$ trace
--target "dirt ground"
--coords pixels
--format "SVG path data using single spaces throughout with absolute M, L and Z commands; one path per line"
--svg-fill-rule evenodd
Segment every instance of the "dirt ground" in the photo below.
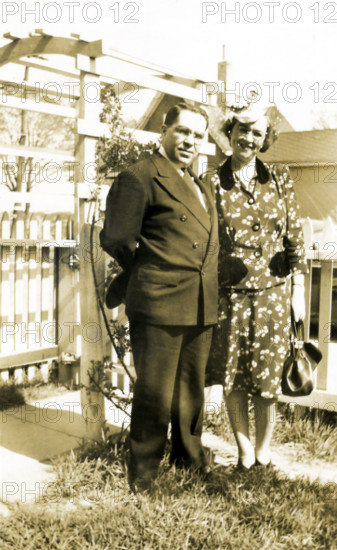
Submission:
M 312 482 L 316 481 L 322 484 L 333 483 L 335 488 L 334 492 L 337 496 L 337 468 L 335 464 L 319 460 L 315 460 L 308 463 L 297 460 L 298 446 L 300 445 L 291 443 L 280 446 L 272 446 L 271 458 L 273 465 L 291 479 L 298 477 L 305 477 Z M 237 463 L 237 453 L 236 446 L 228 443 L 224 439 L 209 432 L 205 431 L 203 435 L 203 442 L 205 446 L 211 448 L 215 456 L 215 462 L 220 463 L 226 466 Z

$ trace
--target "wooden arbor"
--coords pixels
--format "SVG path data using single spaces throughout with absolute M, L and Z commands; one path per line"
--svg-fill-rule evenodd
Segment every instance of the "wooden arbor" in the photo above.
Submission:
M 58 162 L 72 163 L 74 167 L 74 221 L 71 242 L 79 245 L 80 271 L 68 283 L 80 289 L 80 314 L 68 311 L 66 303 L 59 312 L 59 324 L 69 327 L 69 336 L 74 325 L 81 343 L 76 352 L 81 355 L 81 383 L 88 385 L 88 371 L 92 361 L 102 361 L 108 350 L 101 316 L 97 306 L 92 276 L 89 248 L 88 202 L 90 198 L 90 183 L 94 182 L 96 141 L 107 129 L 99 121 L 100 105 L 100 87 L 105 84 L 114 84 L 119 92 L 131 92 L 134 97 L 141 88 L 147 88 L 192 102 L 203 103 L 205 99 L 205 82 L 191 78 L 110 50 L 102 40 L 87 42 L 75 34 L 68 38 L 51 36 L 38 29 L 33 35 L 21 38 L 10 34 L 4 35 L 10 42 L 0 49 L 0 66 L 12 63 L 23 65 L 30 70 L 38 69 L 58 79 L 57 83 L 50 82 L 42 86 L 25 76 L 25 80 L 3 79 L 2 106 L 71 118 L 76 120 L 76 142 L 75 153 L 21 145 L 0 145 L 0 154 L 53 159 Z M 83 415 L 86 421 L 86 435 L 91 438 L 100 438 L 102 422 L 105 418 L 103 397 L 100 393 L 83 391 L 81 397 Z M 105 273 L 103 255 L 96 246 L 95 267 L 99 282 L 103 281 Z M 33 194 L 22 192 L 13 194 L 18 201 L 31 202 Z M 202 151 L 202 161 L 206 162 L 207 154 L 213 154 L 214 146 L 207 142 Z M 154 134 L 135 130 L 136 137 L 142 139 L 154 139 Z M 73 67 L 67 68 L 69 58 L 73 58 Z M 63 351 L 59 345 L 54 353 Z M 63 244 L 51 243 L 55 247 Z

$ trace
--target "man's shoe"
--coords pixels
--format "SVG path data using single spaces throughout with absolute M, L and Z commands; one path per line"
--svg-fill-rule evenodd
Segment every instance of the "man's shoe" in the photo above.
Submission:
M 132 461 L 129 438 L 125 444 L 124 448 L 123 457 L 123 461 L 127 479 L 130 488 L 133 493 L 140 493 L 151 492 L 154 487 L 154 482 L 157 475 L 157 471 L 147 470 L 141 473 L 138 471 L 135 465 Z
M 129 477 L 129 484 L 131 491 L 135 494 L 141 494 L 146 493 L 150 494 L 154 489 L 154 478 L 146 477 L 139 477 L 131 481 Z
M 175 461 L 170 461 L 170 466 L 176 468 L 176 470 L 184 470 L 192 472 L 204 478 L 205 478 L 211 475 L 213 471 L 212 467 L 209 463 L 204 464 L 200 464 L 183 461 L 173 460 Z
M 197 474 L 203 479 L 205 480 L 210 479 L 213 473 L 213 469 L 212 466 L 208 465 L 203 465 L 205 466 L 198 467 L 196 470 Z

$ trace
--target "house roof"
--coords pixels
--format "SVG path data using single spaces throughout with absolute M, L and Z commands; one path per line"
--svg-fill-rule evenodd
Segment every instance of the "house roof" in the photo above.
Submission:
M 329 216 L 336 225 L 337 223 L 337 204 L 336 183 L 332 182 L 321 182 L 320 184 L 303 177 L 294 182 L 294 188 L 300 209 L 300 213 L 302 217 L 308 217 L 313 220 L 326 220 Z
M 294 178 L 294 186 L 301 213 L 305 217 L 307 216 L 314 220 L 326 220 L 329 215 L 335 225 L 337 221 L 337 208 L 336 175 L 334 166 L 328 166 L 337 163 L 337 129 L 324 129 L 299 132 L 288 132 L 280 134 L 278 139 L 266 153 L 258 155 L 264 162 L 278 162 L 293 166 L 292 174 Z M 308 170 L 315 170 L 315 177 L 311 174 L 302 172 L 302 167 Z
M 286 132 L 280 134 L 277 141 L 272 145 L 268 151 L 261 155 L 261 159 L 267 162 L 281 162 L 287 164 L 297 164 L 332 163 L 336 162 L 337 152 L 337 129 L 327 129 L 323 130 L 315 130 L 299 132 Z

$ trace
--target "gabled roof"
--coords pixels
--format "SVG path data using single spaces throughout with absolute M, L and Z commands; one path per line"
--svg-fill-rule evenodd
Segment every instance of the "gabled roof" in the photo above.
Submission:
M 337 204 L 336 183 L 332 182 L 325 182 L 317 183 L 308 178 L 302 177 L 297 182 L 295 179 L 294 186 L 296 196 L 300 209 L 300 213 L 302 217 L 308 217 L 314 220 L 326 220 L 329 216 L 336 225 L 337 222 Z
M 293 166 L 294 170 L 293 175 L 295 183 L 295 190 L 300 207 L 301 214 L 315 220 L 326 220 L 329 216 L 335 225 L 337 221 L 337 205 L 336 178 L 334 166 L 328 165 L 337 163 L 337 129 L 324 129 L 299 132 L 288 132 L 280 134 L 278 139 L 266 153 L 258 155 L 266 162 L 277 162 Z M 305 167 L 309 170 L 315 170 L 315 177 L 309 173 L 301 172 L 301 167 Z M 317 167 L 324 165 L 319 169 Z
M 299 132 L 286 132 L 279 135 L 278 139 L 267 152 L 261 155 L 261 159 L 267 162 L 280 162 L 288 164 L 295 164 L 299 165 L 303 164 L 326 163 L 328 162 L 333 163 L 337 161 L 337 129 L 327 129 L 323 130 L 315 130 Z

